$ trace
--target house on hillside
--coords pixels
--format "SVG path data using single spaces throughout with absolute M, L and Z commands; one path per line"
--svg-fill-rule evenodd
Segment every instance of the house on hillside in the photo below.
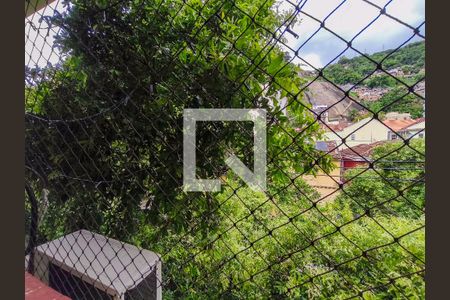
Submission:
M 362 171 L 367 168 L 373 160 L 373 150 L 379 146 L 393 141 L 384 140 L 368 144 L 362 144 L 340 150 L 338 150 L 336 142 L 332 141 L 322 141 L 316 142 L 315 148 L 328 154 L 331 156 L 333 168 L 328 174 L 320 170 L 317 175 L 306 175 L 301 177 L 318 192 L 325 202 L 333 200 L 339 193 L 339 184 L 345 183 L 344 174 L 346 170 L 359 168 Z
M 350 121 L 344 120 L 339 120 L 341 121 L 326 124 L 322 123 L 320 124 L 321 128 L 325 130 L 326 131 L 341 131 L 352 124 Z
M 352 124 L 345 127 L 341 126 L 333 128 L 334 127 L 325 128 L 325 130 L 329 130 L 325 133 L 326 140 L 336 142 L 340 150 L 351 147 L 363 144 L 370 144 L 381 141 L 397 140 L 400 136 L 404 138 L 423 138 L 425 135 L 425 118 L 415 119 L 411 119 L 409 114 L 397 114 L 390 114 L 385 120 L 381 121 L 369 117 Z M 345 138 L 345 143 L 341 142 Z
M 401 136 L 404 138 L 408 138 L 409 132 L 419 132 L 420 128 L 425 129 L 425 118 L 415 119 L 417 120 L 412 119 L 394 120 L 386 120 L 383 122 L 388 128 L 388 133 L 387 140 L 396 140 Z M 416 125 L 414 128 L 410 126 Z M 410 128 L 410 130 L 407 129 Z
M 336 142 L 332 141 L 318 141 L 315 146 L 316 149 L 328 154 L 331 156 L 333 168 L 328 174 L 320 170 L 317 175 L 306 175 L 301 177 L 319 193 L 321 198 L 324 198 L 324 201 L 329 201 L 335 198 L 339 193 L 339 184 L 344 182 L 344 172 L 350 169 L 357 168 L 366 169 L 372 160 L 373 149 L 378 146 L 388 142 L 389 141 L 380 141 L 368 144 L 362 144 L 349 148 L 338 150 Z
M 344 149 L 340 151 L 339 155 L 341 162 L 341 166 L 344 171 L 348 169 L 362 166 L 363 167 L 368 165 L 371 160 L 372 151 L 376 147 L 387 142 L 385 141 L 379 141 L 374 143 L 368 144 L 361 144 L 354 147 Z
M 398 130 L 397 133 L 399 135 L 406 139 L 407 138 L 425 138 L 425 118 L 419 118 L 412 123 Z
M 323 202 L 330 201 L 336 197 L 338 193 L 336 192 L 339 188 L 339 185 L 341 176 L 340 172 L 341 164 L 336 142 L 332 141 L 318 141 L 315 145 L 316 149 L 332 156 L 332 160 L 333 168 L 328 174 L 320 170 L 317 175 L 307 175 L 301 176 L 305 181 L 318 192 L 321 198 L 325 201 Z
M 379 141 L 374 143 L 368 144 L 364 144 L 358 145 L 354 147 L 344 149 L 339 152 L 340 166 L 340 181 L 343 182 L 344 180 L 344 171 L 355 168 L 359 168 L 363 169 L 368 167 L 370 162 L 373 160 L 372 155 L 375 148 L 381 145 L 390 142 L 388 141 Z
M 346 127 L 339 131 L 329 131 L 325 133 L 326 139 L 330 141 L 335 141 L 338 145 L 340 150 L 345 148 L 352 147 L 362 144 L 370 144 L 378 141 L 382 141 L 387 140 L 388 133 L 389 129 L 383 123 L 378 120 L 368 117 L 350 125 Z M 345 138 L 345 144 L 341 142 Z

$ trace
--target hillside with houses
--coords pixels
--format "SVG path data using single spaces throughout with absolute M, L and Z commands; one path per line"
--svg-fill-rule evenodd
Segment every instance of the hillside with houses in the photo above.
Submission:
M 331 191 L 337 189 L 340 183 L 345 182 L 345 173 L 351 169 L 366 168 L 374 161 L 373 154 L 375 148 L 385 147 L 389 144 L 425 140 L 425 77 L 424 42 L 410 44 L 389 55 L 393 50 L 388 50 L 368 56 L 375 61 L 381 62 L 383 70 L 375 70 L 376 66 L 365 57 L 359 56 L 350 59 L 343 57 L 337 62 L 324 70 L 324 79 L 312 82 L 305 91 L 304 95 L 324 132 L 322 139 L 317 141 L 315 148 L 331 155 L 335 169 L 330 173 L 321 173 L 316 176 L 306 176 L 306 180 L 319 191 L 322 196 L 329 195 Z M 314 72 L 304 72 L 304 76 L 315 76 Z M 330 197 L 335 198 L 336 194 Z
M 407 45 L 394 52 L 395 48 L 370 55 L 354 57 L 350 59 L 343 56 L 335 63 L 323 69 L 323 78 L 319 80 L 313 80 L 317 76 L 317 72 L 305 71 L 301 75 L 312 81 L 305 90 L 304 94 L 305 98 L 311 105 L 314 111 L 319 113 L 324 111 L 321 117 L 332 123 L 340 121 L 354 121 L 368 116 L 375 112 L 383 116 L 390 112 L 409 113 L 414 118 L 422 117 L 424 113 L 425 81 L 425 42 L 415 42 Z M 348 92 L 348 98 L 344 92 Z M 399 102 L 397 98 L 403 98 Z

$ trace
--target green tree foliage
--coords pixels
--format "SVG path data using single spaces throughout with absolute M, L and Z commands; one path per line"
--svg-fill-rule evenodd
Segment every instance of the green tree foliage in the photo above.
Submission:
M 310 115 L 306 114 L 299 97 L 294 101 L 302 82 L 295 65 L 287 63 L 285 55 L 264 27 L 273 32 L 288 16 L 276 15 L 271 8 L 275 1 L 199 1 L 121 1 L 112 6 L 106 1 L 81 1 L 74 1 L 67 13 L 53 19 L 63 29 L 56 41 L 68 58 L 59 66 L 45 69 L 45 76 L 36 76 L 41 70 L 27 70 L 30 80 L 26 88 L 26 162 L 31 171 L 27 173 L 38 193 L 43 186 L 49 190 L 49 207 L 40 230 L 43 239 L 52 239 L 79 228 L 90 229 L 152 250 L 162 255 L 166 283 L 163 296 L 168 299 L 235 299 L 341 299 L 356 295 L 357 290 L 369 290 L 363 294 L 366 299 L 424 298 L 424 281 L 422 275 L 403 276 L 391 285 L 389 279 L 420 271 L 424 257 L 424 233 L 420 229 L 424 218 L 411 214 L 412 208 L 402 202 L 380 211 L 374 220 L 368 215 L 354 219 L 363 212 L 342 194 L 335 202 L 313 205 L 320 196 L 299 178 L 291 181 L 288 172 L 317 174 L 316 162 L 326 171 L 330 169 L 330 157 L 324 157 L 314 149 L 314 141 L 321 138 L 318 125 Z M 182 108 L 209 108 L 266 108 L 272 118 L 268 127 L 269 194 L 257 193 L 245 187 L 222 168 L 226 151 L 232 150 L 247 164 L 251 165 L 248 126 L 237 127 L 232 124 L 200 124 L 197 129 L 197 146 L 198 176 L 205 179 L 223 176 L 227 186 L 221 193 L 182 193 Z M 361 174 L 361 183 L 355 178 L 347 191 L 368 207 L 386 199 L 383 190 L 390 191 L 387 183 L 370 181 Z M 423 207 L 423 185 L 406 189 L 406 183 L 397 182 L 416 206 Z M 382 173 L 389 178 L 420 176 L 412 171 L 389 169 L 389 162 L 384 162 Z M 390 154 L 382 160 L 420 159 L 405 148 Z M 279 113 L 278 97 L 289 96 L 288 118 Z M 381 157 L 394 149 L 392 144 L 376 150 L 375 157 Z M 387 231 L 396 236 L 404 248 L 399 247 Z M 148 204 L 148 210 L 139 209 L 142 200 Z M 300 136 L 293 128 L 305 129 Z
M 364 104 L 370 109 L 375 112 L 383 112 L 385 113 L 393 111 L 403 113 L 410 113 L 412 118 L 416 118 L 423 117 L 423 112 L 424 100 L 421 98 L 409 92 L 406 88 L 400 87 L 396 87 L 389 91 L 385 94 L 377 101 L 366 101 Z
M 422 275 L 415 274 L 401 279 L 394 285 L 386 285 L 392 277 L 398 277 L 420 271 L 425 260 L 424 229 L 408 233 L 423 226 L 424 218 L 413 218 L 390 215 L 378 215 L 375 220 L 368 216 L 355 220 L 355 215 L 348 204 L 326 203 L 314 209 L 313 204 L 318 198 L 307 186 L 299 185 L 308 197 L 290 188 L 282 197 L 270 199 L 264 194 L 254 192 L 247 188 L 241 188 L 234 196 L 232 187 L 215 196 L 223 205 L 218 216 L 220 225 L 210 231 L 206 239 L 198 233 L 181 240 L 178 235 L 170 234 L 162 238 L 158 244 L 147 244 L 157 232 L 152 226 L 144 226 L 133 242 L 145 247 L 152 247 L 163 253 L 168 283 L 163 295 L 168 299 L 215 299 L 220 298 L 237 299 L 344 299 L 357 295 L 357 291 L 376 286 L 381 287 L 364 293 L 365 299 L 389 299 L 406 296 L 412 299 L 423 299 L 425 285 Z M 391 244 L 393 239 L 387 231 L 397 237 L 404 247 L 414 255 L 413 257 L 396 244 Z M 339 269 L 333 271 L 333 266 L 339 265 Z M 313 284 L 308 282 L 314 276 Z M 335 230 L 340 225 L 340 233 Z
M 381 74 L 381 75 L 369 77 L 369 78 L 365 83 L 365 85 L 371 88 L 378 87 L 393 87 L 398 83 L 393 78 L 388 75 L 384 74 Z
M 345 175 L 349 183 L 345 189 L 345 192 L 338 197 L 337 201 L 343 204 L 348 203 L 356 215 L 362 213 L 367 209 L 379 205 L 377 211 L 383 214 L 391 214 L 396 216 L 411 217 L 419 217 L 423 214 L 423 210 L 425 206 L 425 175 L 424 162 L 425 144 L 423 139 L 412 139 L 408 147 L 402 142 L 387 143 L 374 149 L 373 156 L 374 164 L 374 168 L 362 171 L 358 169 L 348 170 Z
M 407 74 L 404 75 L 411 75 L 418 74 L 425 66 L 425 42 L 415 42 L 405 46 L 391 54 L 393 49 L 375 53 L 368 56 L 377 63 L 382 62 L 382 66 L 384 70 L 389 70 L 399 68 Z M 377 65 L 366 58 L 367 57 L 360 56 L 349 58 L 342 56 L 336 64 L 331 65 L 324 70 L 324 75 L 330 80 L 338 84 L 355 84 L 362 80 L 368 75 L 377 69 Z M 378 74 L 361 83 L 370 87 L 391 87 L 397 84 L 394 79 L 386 74 L 379 76 Z
M 363 118 L 362 117 L 360 113 L 355 109 L 351 109 L 349 112 L 349 117 L 352 122 L 356 122 L 360 120 L 359 119 Z
M 50 190 L 51 204 L 48 223 L 49 235 L 63 223 L 65 232 L 82 227 L 98 231 L 127 240 L 142 222 L 149 222 L 162 230 L 183 231 L 186 226 L 218 206 L 215 199 L 199 193 L 192 195 L 182 194 L 182 108 L 266 108 L 272 117 L 268 131 L 268 156 L 277 155 L 277 166 L 268 169 L 269 186 L 280 185 L 289 180 L 281 171 L 314 172 L 312 165 L 316 161 L 327 169 L 329 160 L 314 149 L 314 139 L 320 137 L 319 126 L 304 110 L 300 97 L 293 101 L 301 82 L 297 66 L 286 62 L 284 53 L 276 44 L 272 34 L 261 27 L 273 32 L 290 16 L 277 15 L 271 8 L 275 1 L 163 1 L 146 1 L 128 0 L 109 5 L 104 1 L 73 1 L 66 14 L 55 16 L 52 22 L 62 28 L 55 42 L 68 57 L 61 65 L 46 70 L 47 75 L 27 86 L 26 162 L 40 177 L 35 181 Z M 200 178 L 216 178 L 224 173 L 223 160 L 227 151 L 235 151 L 245 163 L 251 165 L 252 129 L 245 131 L 235 124 L 215 123 L 197 127 L 197 173 Z M 289 96 L 288 118 L 279 112 L 278 98 Z M 203 219 L 205 229 L 216 224 L 215 217 Z M 146 201 L 149 209 L 144 213 L 139 209 L 141 201 Z M 288 151 L 280 151 L 292 144 L 292 136 L 296 136 L 295 145 Z M 293 129 L 297 127 L 305 128 L 300 136 Z

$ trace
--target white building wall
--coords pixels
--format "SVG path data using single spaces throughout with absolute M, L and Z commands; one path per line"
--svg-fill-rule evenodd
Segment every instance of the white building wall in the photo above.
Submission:
M 413 140 L 415 138 L 425 138 L 425 121 L 423 121 L 416 124 L 410 126 L 404 131 L 402 131 L 402 136 L 406 138 L 413 136 Z
M 326 140 L 332 140 L 336 141 L 338 145 L 340 144 L 342 139 L 346 137 L 346 145 L 339 146 L 339 150 L 340 149 L 351 147 L 361 144 L 368 144 L 379 141 L 388 140 L 388 133 L 389 129 L 381 122 L 377 120 L 373 119 L 369 117 L 347 127 L 341 131 L 335 133 L 333 132 L 329 132 L 325 133 Z

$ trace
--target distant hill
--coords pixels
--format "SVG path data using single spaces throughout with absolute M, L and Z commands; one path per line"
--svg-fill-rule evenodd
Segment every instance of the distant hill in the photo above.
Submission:
M 408 94 L 408 89 L 391 76 L 379 70 L 375 72 L 377 65 L 363 56 L 358 56 L 351 58 L 341 57 L 339 61 L 323 70 L 324 76 L 331 81 L 340 86 L 345 90 L 351 89 L 351 97 L 374 112 L 385 113 L 393 111 L 410 113 L 414 118 L 423 116 L 424 100 L 413 94 Z M 399 49 L 382 62 L 382 69 L 410 86 L 414 85 L 414 91 L 421 96 L 425 96 L 425 42 L 415 42 L 407 45 Z M 305 94 L 307 100 L 313 105 L 326 105 L 329 107 L 340 100 L 345 96 L 338 89 L 328 82 L 323 80 L 310 85 Z M 332 107 L 329 111 L 331 117 L 351 119 L 367 113 L 363 108 L 346 97 L 345 99 Z M 393 49 L 367 55 L 376 62 L 381 62 Z M 305 72 L 306 77 L 314 77 L 314 74 Z M 372 74 L 368 78 L 361 82 L 368 74 Z
M 329 107 L 328 112 L 329 116 L 329 120 L 335 120 L 346 119 L 350 112 L 354 110 L 359 111 L 363 108 L 349 98 L 347 96 L 346 98 L 344 93 L 336 87 L 330 83 L 325 81 L 314 81 L 309 85 L 307 90 L 304 92 L 305 98 L 313 107 L 321 106 L 325 106 Z
M 407 45 L 399 49 L 382 62 L 382 68 L 395 76 L 399 78 L 407 78 L 406 81 L 410 82 L 415 79 L 418 80 L 423 76 L 425 65 L 425 42 L 415 42 Z M 343 55 L 338 62 L 324 69 L 324 76 L 337 84 L 353 84 L 357 83 L 376 69 L 376 65 L 365 57 L 361 56 L 354 57 L 349 59 Z M 396 85 L 395 80 L 382 72 L 378 71 L 376 75 L 375 73 L 361 84 L 371 87 L 392 87 Z M 387 51 L 378 52 L 368 56 L 376 62 L 381 62 L 381 60 L 394 50 L 385 50 Z

